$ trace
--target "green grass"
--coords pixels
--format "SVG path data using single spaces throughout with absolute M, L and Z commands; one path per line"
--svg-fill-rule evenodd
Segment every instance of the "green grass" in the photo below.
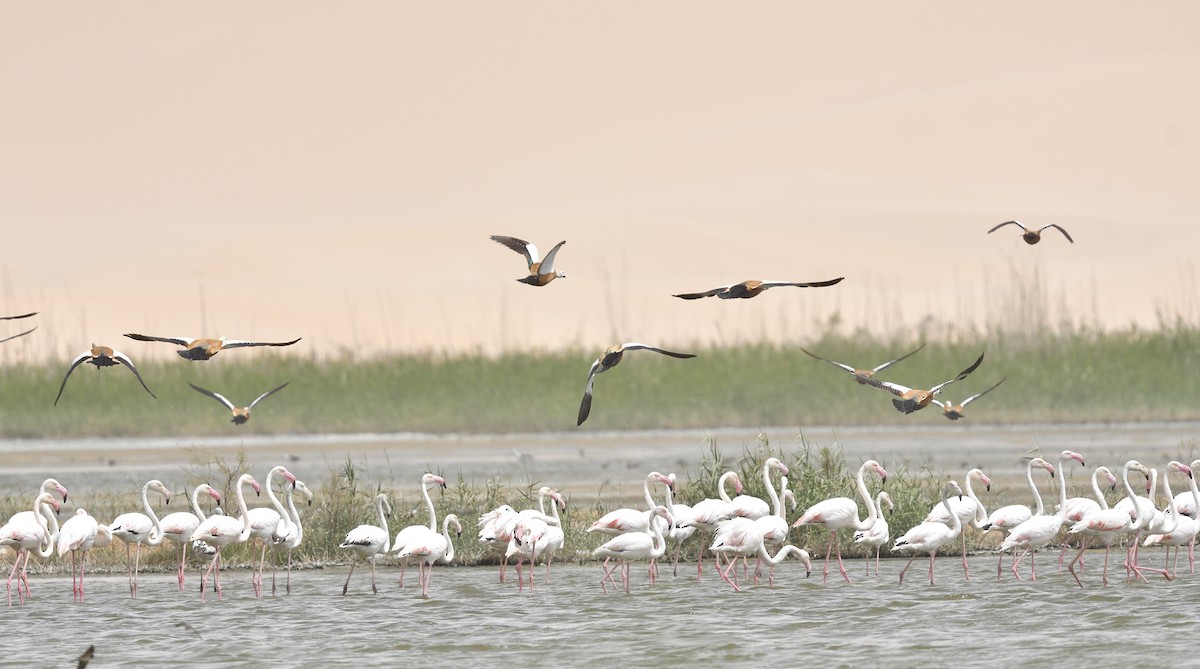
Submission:
M 169 360 L 144 362 L 141 372 L 159 399 L 150 398 L 124 368 L 96 369 L 85 364 L 75 371 L 57 408 L 52 404 L 64 367 L 60 364 L 14 364 L 0 367 L 0 438 L 34 438 L 380 432 L 520 432 L 576 429 L 575 419 L 589 365 L 599 352 L 579 350 L 537 354 L 422 354 L 360 359 L 319 359 L 294 355 L 219 358 L 203 363 Z M 943 398 L 957 401 L 1007 376 L 1006 384 L 968 408 L 966 421 L 979 422 L 1149 421 L 1195 418 L 1193 400 L 1200 394 L 1200 377 L 1187 372 L 1200 364 L 1200 329 L 1183 325 L 1148 331 L 1071 331 L 1042 337 L 1010 333 L 930 342 L 926 349 L 880 374 L 883 378 L 919 388 L 945 381 L 986 351 L 985 363 L 970 377 L 946 390 Z M 907 425 L 914 421 L 940 421 L 936 407 L 906 417 L 893 410 L 887 393 L 853 383 L 848 374 L 802 354 L 797 345 L 759 344 L 717 348 L 676 347 L 699 353 L 695 360 L 674 360 L 648 353 L 630 353 L 620 366 L 597 377 L 593 411 L 583 430 L 877 424 Z M 867 368 L 915 347 L 917 337 L 888 339 L 827 334 L 803 344 L 824 357 Z M 189 381 L 221 393 L 241 406 L 287 379 L 292 385 L 257 406 L 247 426 L 232 426 L 227 409 L 187 387 Z

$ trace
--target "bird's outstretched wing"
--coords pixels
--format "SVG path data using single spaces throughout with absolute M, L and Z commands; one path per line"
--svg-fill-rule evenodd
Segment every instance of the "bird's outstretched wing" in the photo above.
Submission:
M 536 246 L 524 240 L 514 237 L 498 235 L 493 235 L 489 238 L 525 256 L 528 266 L 531 267 L 540 260 Z
M 250 404 L 248 408 L 252 409 L 255 405 L 268 396 L 286 387 L 290 382 L 289 381 L 260 395 Z
M 984 353 L 981 353 L 978 359 L 970 366 L 962 371 L 952 379 L 937 385 L 930 389 L 930 393 L 936 393 L 946 386 L 963 379 L 977 368 L 982 362 L 984 358 Z
M 53 404 L 56 406 L 65 388 L 65 384 L 73 371 L 78 365 L 84 362 L 92 357 L 90 350 L 80 354 L 73 359 L 60 385 L 60 388 Z
M 32 332 L 37 329 L 36 325 L 35 327 L 21 333 L 9 336 L 3 339 L 0 339 L 0 343 L 1 343 L 23 336 L 28 334 Z
M 805 287 L 825 287 L 835 285 L 844 280 L 844 277 L 839 277 L 834 279 L 814 282 L 798 282 L 776 281 L 761 281 L 762 288 L 768 288 L 782 286 Z
M 1059 231 L 1067 238 L 1069 242 L 1074 243 L 1073 239 L 1070 235 L 1065 229 L 1058 225 L 1053 223 L 1042 227 L 1039 231 L 1040 232 L 1048 228 L 1053 228 Z
M 918 348 L 906 354 L 894 359 L 881 364 L 871 369 L 874 372 L 878 372 L 913 355 L 923 349 L 926 344 L 922 343 Z
M 229 349 L 233 348 L 271 346 L 278 347 L 289 346 L 295 344 L 303 338 L 297 338 L 293 340 L 285 342 L 255 342 L 243 340 L 225 340 L 222 345 L 222 348 Z
M 672 296 L 687 300 L 694 300 L 717 295 L 731 288 L 733 284 L 730 284 L 702 292 L 694 293 L 676 294 Z
M 577 426 L 581 425 L 589 416 L 592 402 L 592 398 L 594 379 L 601 366 L 601 360 L 597 359 L 591 366 L 587 380 L 577 419 Z
M 122 353 L 114 350 L 112 354 L 113 358 L 130 369 L 146 391 L 153 397 L 157 399 L 153 392 L 147 386 L 129 357 Z
M 649 350 L 672 357 L 685 359 L 696 357 L 696 354 L 691 354 L 674 352 L 648 345 L 634 342 L 622 344 L 622 350 L 628 351 L 633 350 Z
M 1018 221 L 1014 220 L 1009 220 L 1011 221 L 1006 221 L 995 226 L 988 231 L 989 234 L 1007 225 L 1012 224 L 1016 225 L 1022 229 L 1022 231 L 1026 231 L 1025 226 Z
M 979 398 L 993 390 L 1005 381 L 1007 377 L 1005 377 L 992 386 L 976 394 L 969 397 L 962 402 L 961 406 L 965 408 L 967 404 Z
M 94 645 L 90 645 L 77 659 L 77 669 L 85 669 L 92 659 L 93 659 L 95 651 Z
M 188 385 L 195 390 L 220 402 L 232 411 L 236 407 L 227 398 L 220 394 L 203 388 L 189 382 Z
M 0 320 L 13 320 L 27 318 L 32 316 L 37 315 L 38 312 L 31 312 L 19 315 L 9 316 L 0 317 Z
M 125 333 L 124 336 L 138 341 L 157 342 L 172 343 L 181 346 L 187 346 L 190 342 L 195 340 L 195 338 L 171 337 L 164 337 L 150 336 L 132 333 Z
M 812 353 L 806 350 L 801 347 L 802 352 L 818 360 L 822 361 L 849 372 L 853 374 L 856 373 L 856 369 L 849 365 L 827 359 Z
M 862 380 L 869 385 L 877 388 L 885 390 L 897 396 L 901 396 L 913 389 L 911 388 L 891 382 L 878 380 L 873 378 L 866 378 Z
M 546 274 L 554 272 L 553 265 L 556 254 L 561 247 L 565 244 L 565 239 L 554 246 L 547 254 L 539 266 L 539 274 Z

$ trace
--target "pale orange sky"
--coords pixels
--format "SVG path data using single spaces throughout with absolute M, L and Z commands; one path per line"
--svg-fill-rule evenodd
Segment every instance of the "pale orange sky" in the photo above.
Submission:
M 302 335 L 309 350 L 501 349 L 640 341 L 665 345 L 757 338 L 804 342 L 835 311 L 850 325 L 890 332 L 916 327 L 924 317 L 979 322 L 1008 307 L 1014 272 L 1039 272 L 1050 306 L 1068 302 L 1072 316 L 1109 325 L 1154 324 L 1156 308 L 1197 318 L 1195 263 L 1200 136 L 1200 6 L 1193 3 L 846 3 L 776 2 L 288 3 L 0 3 L 0 215 L 5 233 L 0 265 L 0 313 L 41 310 L 36 334 L 4 345 L 5 359 L 71 356 L 95 339 L 140 357 L 172 349 L 123 339 L 121 332 L 282 340 Z M 682 302 L 669 295 L 749 279 L 814 280 L 847 276 L 835 289 L 777 289 L 753 300 Z M 545 249 L 566 238 L 557 262 L 568 278 L 539 289 L 515 283 L 525 271 L 521 257 L 487 239 L 491 233 L 524 237 Z M 1067 227 L 1077 244 L 1053 236 L 1030 248 L 1012 230 L 987 236 L 986 229 L 1009 218 Z M 0 323 L 0 337 L 20 326 Z

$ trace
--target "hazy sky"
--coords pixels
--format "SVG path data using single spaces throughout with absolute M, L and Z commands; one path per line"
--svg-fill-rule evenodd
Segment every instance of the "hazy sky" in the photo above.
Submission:
M 303 336 L 310 350 L 504 349 L 638 341 L 667 345 L 757 338 L 805 342 L 830 315 L 877 332 L 915 332 L 924 318 L 963 322 L 1012 321 L 1038 279 L 1034 302 L 1108 325 L 1154 324 L 1156 309 L 1198 318 L 1195 269 L 1200 143 L 1200 4 L 1075 3 L 555 2 L 536 3 L 290 2 L 247 3 L 0 3 L 0 217 L 6 235 L 0 262 L 0 314 L 40 310 L 38 333 L 4 346 L 5 358 L 73 355 L 95 339 L 136 356 L 170 353 L 170 346 L 126 341 L 121 332 L 277 340 Z M 524 237 L 545 249 L 566 238 L 557 263 L 568 277 L 541 289 L 515 283 L 525 273 L 522 257 L 487 239 L 492 233 Z M 812 280 L 846 276 L 835 289 L 777 289 L 753 300 L 684 302 L 669 296 L 748 279 Z M 1013 229 L 987 236 L 986 229 L 1009 218 L 1067 227 L 1077 243 L 1053 236 L 1030 248 Z M 20 327 L 0 321 L 0 337 Z

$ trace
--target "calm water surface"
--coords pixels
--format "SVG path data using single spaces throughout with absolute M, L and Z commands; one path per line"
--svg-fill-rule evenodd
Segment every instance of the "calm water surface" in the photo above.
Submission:
M 72 604 L 69 578 L 33 577 L 34 599 L 1 614 L 0 665 L 67 666 L 91 643 L 97 646 L 93 667 L 201 662 L 221 666 L 304 661 L 326 666 L 417 665 L 561 667 L 611 664 L 616 666 L 765 665 L 788 657 L 798 665 L 839 667 L 936 665 L 995 666 L 1000 662 L 1026 664 L 1067 657 L 1072 665 L 1131 666 L 1155 647 L 1148 640 L 1194 634 L 1200 623 L 1200 577 L 1183 575 L 1175 582 L 1126 583 L 1118 577 L 1106 590 L 1099 585 L 1099 552 L 1085 571 L 1085 590 L 1049 569 L 1037 582 L 994 579 L 994 561 L 986 556 L 972 559 L 973 578 L 965 582 L 957 557 L 937 561 L 938 585 L 930 587 L 917 561 L 901 587 L 896 578 L 903 561 L 884 561 L 882 576 L 821 584 L 820 564 L 808 580 L 797 561 L 780 566 L 774 589 L 761 585 L 736 594 L 708 570 L 698 583 L 692 571 L 673 579 L 667 571 L 653 587 L 646 584 L 644 569 L 635 568 L 632 592 L 601 592 L 598 565 L 559 565 L 550 585 L 539 582 L 533 594 L 497 580 L 496 568 L 435 568 L 430 600 L 420 600 L 414 579 L 398 590 L 395 568 L 380 567 L 380 594 L 369 593 L 369 571 L 356 571 L 349 596 L 340 596 L 345 569 L 294 572 L 292 595 L 254 599 L 247 572 L 229 572 L 223 600 L 199 601 L 191 573 L 187 592 L 178 592 L 172 575 L 144 575 L 137 602 L 129 600 L 125 576 L 100 576 L 90 581 L 86 604 Z

